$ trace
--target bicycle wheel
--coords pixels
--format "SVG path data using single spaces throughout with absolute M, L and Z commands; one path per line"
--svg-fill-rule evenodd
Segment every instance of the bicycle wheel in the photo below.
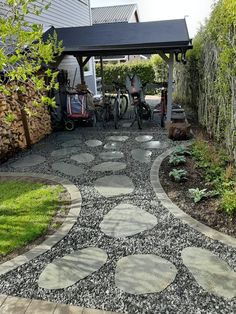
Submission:
M 127 111 L 128 107 L 128 98 L 127 96 L 123 94 L 123 95 L 120 96 L 120 119 L 122 119 Z
M 139 103 L 137 107 L 137 118 L 138 128 L 141 129 L 142 129 L 143 125 L 143 108 L 142 103 Z
M 114 118 L 115 129 L 118 129 L 119 128 L 119 124 L 120 114 L 119 103 L 117 99 L 114 104 L 114 108 L 113 112 Z

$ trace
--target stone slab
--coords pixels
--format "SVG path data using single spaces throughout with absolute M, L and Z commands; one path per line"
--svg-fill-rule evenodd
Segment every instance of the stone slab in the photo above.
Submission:
M 92 162 L 95 158 L 92 154 L 86 153 L 82 153 L 80 154 L 74 155 L 70 158 L 73 160 L 77 162 L 78 163 L 88 163 Z
M 53 313 L 54 314 L 81 314 L 85 313 L 83 311 L 84 309 L 80 307 L 75 306 L 63 305 L 57 305 Z
M 153 138 L 153 136 L 149 135 L 142 135 L 137 137 L 134 139 L 138 142 L 147 142 L 152 140 Z
M 43 302 L 39 300 L 32 300 L 32 301 L 26 311 L 25 314 L 43 314 L 41 313 L 53 314 L 55 307 L 56 309 L 56 304 L 54 303 L 43 301 Z
M 34 154 L 28 156 L 20 158 L 20 159 L 12 163 L 11 166 L 15 168 L 25 168 L 35 166 L 40 164 L 46 161 L 46 158 L 40 155 Z
M 138 207 L 131 204 L 121 203 L 105 215 L 103 220 L 100 225 L 101 230 L 108 236 L 117 238 L 130 236 L 153 228 L 157 223 L 157 218 L 154 216 L 143 210 Z
M 99 140 L 93 139 L 95 140 L 89 140 L 85 142 L 86 145 L 90 147 L 97 147 L 102 145 L 102 142 Z
M 124 175 L 110 175 L 112 176 L 107 176 L 100 178 L 95 181 L 95 187 L 96 189 L 102 196 L 107 197 L 111 197 L 121 195 L 129 194 L 133 192 L 134 190 L 134 186 L 132 180 L 128 177 Z
M 52 163 L 52 169 L 56 171 L 58 171 L 69 176 L 73 176 L 76 177 L 82 175 L 85 171 L 83 167 L 81 166 L 79 167 L 68 163 L 62 162 Z
M 110 136 L 106 139 L 109 141 L 111 141 L 124 142 L 126 141 L 130 138 L 127 136 Z
M 62 145 L 64 148 L 69 147 L 80 146 L 82 145 L 82 141 L 78 139 L 74 139 L 72 140 L 67 141 L 63 143 L 62 144 Z
M 226 298 L 231 298 L 236 297 L 236 273 L 231 269 L 227 263 L 211 252 L 205 249 L 194 247 L 188 247 L 183 250 L 181 254 L 183 261 L 185 265 L 190 271 L 200 286 L 205 290 L 218 296 Z
M 109 162 L 104 162 L 93 167 L 92 170 L 95 171 L 101 172 L 112 171 L 117 171 L 122 170 L 126 168 L 126 164 L 122 162 L 111 162 L 107 161 Z
M 139 254 L 124 257 L 118 261 L 115 273 L 115 283 L 118 288 L 128 293 L 137 295 L 151 293 L 155 293 L 163 291 L 166 288 L 174 281 L 177 271 L 174 265 L 168 261 L 156 255 L 148 254 L 141 255 Z
M 107 152 L 103 152 L 99 154 L 99 157 L 104 160 L 110 160 L 119 159 L 124 157 L 124 154 L 122 152 L 118 151 L 109 151 Z
M 151 158 L 152 152 L 148 150 L 136 149 L 135 149 L 131 151 L 132 158 L 137 161 L 143 163 L 149 163 L 151 162 Z
M 53 151 L 51 154 L 52 157 L 63 157 L 76 153 L 78 153 L 79 148 L 77 147 L 66 147 L 68 148 L 64 148 Z
M 3 314 L 24 314 L 31 301 L 30 299 L 23 299 L 15 297 L 10 297 L 12 296 L 5 298 L 5 301 L 0 308 L 0 313 Z
M 121 142 L 111 142 L 109 143 L 108 143 L 104 145 L 104 149 L 112 150 L 116 150 L 121 148 L 122 144 Z
M 168 144 L 164 142 L 156 141 L 152 141 L 144 143 L 140 146 L 143 148 L 146 149 L 163 149 L 168 147 Z
M 45 289 L 61 289 L 66 288 L 73 285 L 78 281 L 88 276 L 94 272 L 100 269 L 105 263 L 107 259 L 107 253 L 101 249 L 94 247 L 90 247 L 75 252 L 69 255 L 56 259 L 46 267 L 39 277 L 38 285 Z

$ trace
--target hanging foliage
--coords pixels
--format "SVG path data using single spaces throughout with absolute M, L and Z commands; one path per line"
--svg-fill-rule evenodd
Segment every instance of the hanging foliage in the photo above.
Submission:
M 201 124 L 206 127 L 208 133 L 220 143 L 226 146 L 231 156 L 236 159 L 236 0 L 220 0 L 214 7 L 209 20 L 203 28 L 199 32 L 193 41 L 194 49 L 188 53 L 188 64 L 184 67 L 176 66 L 176 92 L 177 96 L 185 105 L 194 109 L 198 115 L 198 119 Z

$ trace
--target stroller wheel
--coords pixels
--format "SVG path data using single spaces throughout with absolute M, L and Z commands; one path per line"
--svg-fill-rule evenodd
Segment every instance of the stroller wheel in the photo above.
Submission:
M 66 120 L 65 123 L 65 128 L 67 131 L 71 131 L 75 129 L 75 122 L 72 120 Z

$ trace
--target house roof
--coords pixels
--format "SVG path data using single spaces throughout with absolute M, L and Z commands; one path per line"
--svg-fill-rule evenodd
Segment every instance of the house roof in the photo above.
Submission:
M 89 56 L 98 56 L 130 54 L 135 54 L 156 53 L 160 51 L 167 53 L 171 51 L 176 52 L 181 52 L 192 48 L 191 41 L 189 36 L 185 19 L 180 19 L 176 20 L 171 20 L 151 22 L 133 23 L 122 23 L 100 24 L 89 26 L 78 27 L 60 28 L 56 29 L 58 39 L 63 41 L 64 51 L 65 54 Z
M 92 14 L 92 24 L 108 23 L 123 22 L 129 22 L 129 21 L 134 13 L 137 9 L 137 5 L 135 4 L 128 4 L 126 5 L 122 5 L 110 6 L 91 8 Z

